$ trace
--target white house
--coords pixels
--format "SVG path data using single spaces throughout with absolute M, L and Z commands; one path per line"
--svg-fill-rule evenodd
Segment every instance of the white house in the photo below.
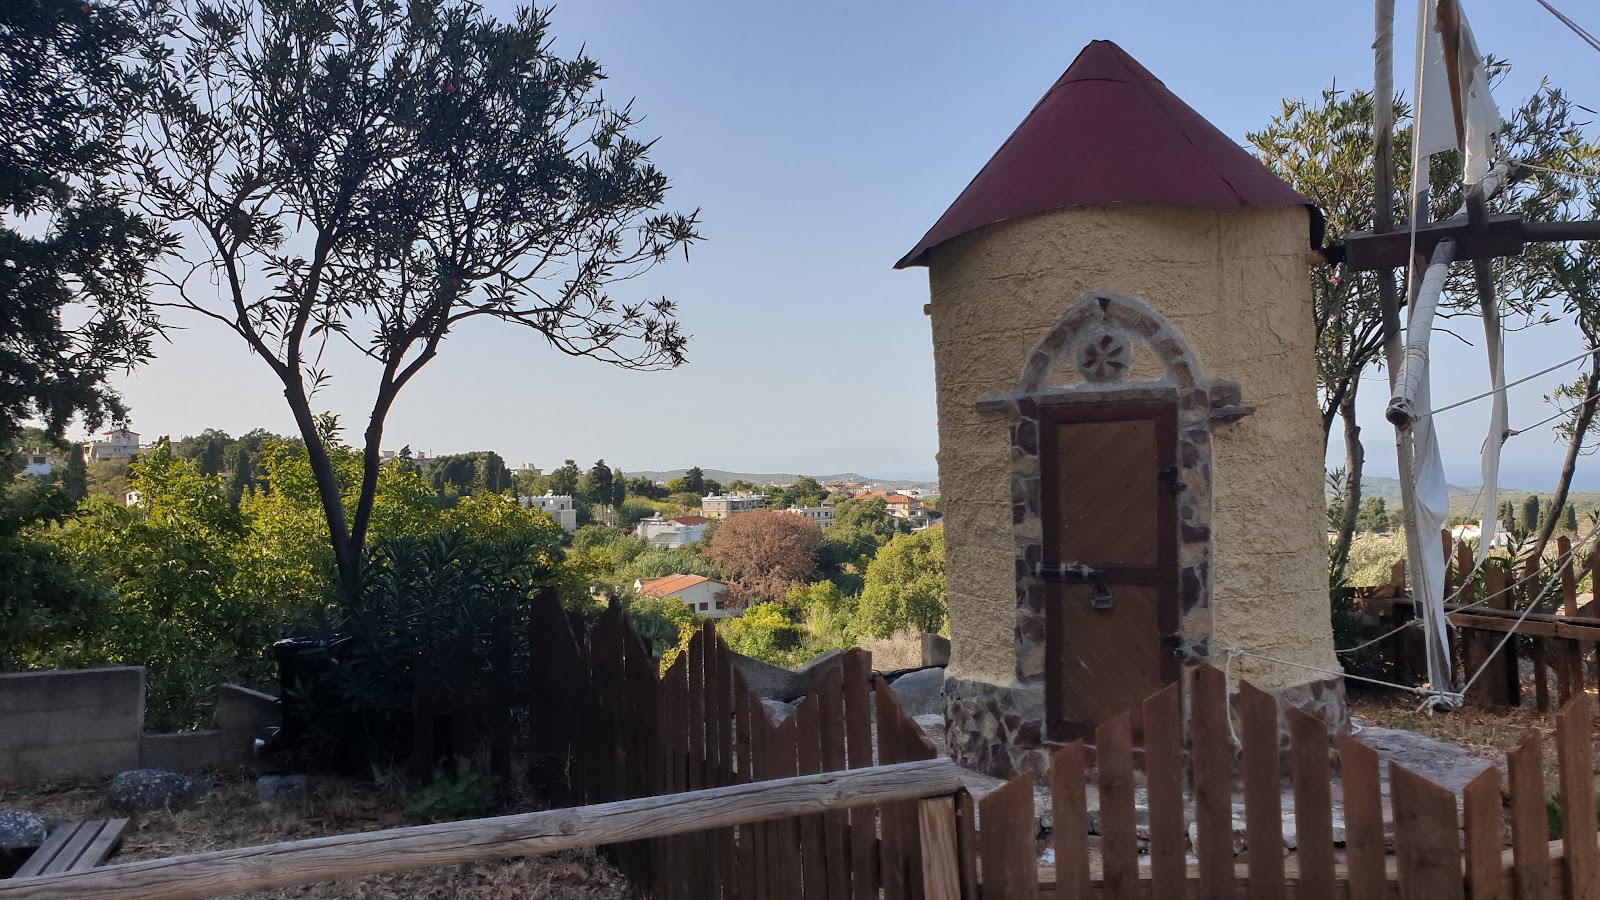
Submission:
M 809 518 L 822 527 L 827 527 L 833 523 L 833 506 L 825 504 L 818 506 L 791 506 L 783 511 Z
M 645 539 L 654 547 L 668 548 L 679 547 L 695 543 L 702 539 L 710 521 L 708 517 L 697 515 L 686 515 L 662 520 L 658 515 L 640 521 L 635 530 L 636 536 Z
M 569 495 L 548 494 L 541 496 L 520 496 L 517 501 L 524 507 L 538 509 L 549 514 L 568 532 L 575 532 L 577 528 L 576 511 L 573 498 Z
M 763 494 L 755 494 L 747 492 L 738 492 L 719 495 L 707 495 L 702 500 L 702 513 L 709 518 L 724 518 L 736 512 L 757 509 L 765 507 L 767 497 Z
M 1451 527 L 1452 540 L 1461 541 L 1472 541 L 1481 539 L 1481 524 L 1462 524 Z M 1512 537 L 1508 531 L 1500 530 L 1493 537 L 1488 546 L 1492 549 L 1501 549 L 1509 547 Z
M 640 594 L 654 597 L 678 599 L 698 614 L 712 618 L 721 618 L 734 613 L 726 604 L 728 585 L 723 582 L 697 575 L 675 574 L 666 577 L 635 580 L 635 590 Z
M 140 435 L 131 431 L 124 427 L 104 432 L 100 440 L 89 441 L 83 444 L 84 458 L 86 462 L 105 460 L 127 460 L 133 458 L 140 451 Z
M 23 474 L 32 475 L 49 475 L 56 466 L 63 461 L 54 453 L 34 449 L 23 455 Z

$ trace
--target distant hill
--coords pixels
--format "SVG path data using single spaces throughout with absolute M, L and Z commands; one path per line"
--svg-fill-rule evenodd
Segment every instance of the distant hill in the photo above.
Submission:
M 1364 498 L 1374 496 L 1383 498 L 1387 507 L 1391 509 L 1398 509 L 1400 504 L 1400 481 L 1395 478 L 1379 476 L 1362 476 L 1362 494 Z M 1480 497 L 1481 486 L 1449 485 L 1450 515 L 1468 516 Z M 1541 502 L 1547 502 L 1554 498 L 1553 492 L 1533 490 L 1500 485 L 1499 496 L 1502 501 L 1509 500 L 1519 507 L 1522 501 L 1531 494 L 1540 498 Z M 1600 492 L 1581 492 L 1575 491 L 1568 494 L 1568 501 L 1580 512 L 1600 508 Z
M 851 472 L 824 475 L 816 474 L 809 475 L 821 483 L 842 482 L 876 484 L 883 488 L 937 490 L 937 482 L 905 479 L 874 478 Z M 722 484 L 742 480 L 758 485 L 791 483 L 797 480 L 802 474 L 788 473 L 746 473 L 708 468 L 703 468 L 704 477 Z M 625 471 L 626 477 L 644 477 L 660 483 L 685 475 L 687 468 L 656 471 Z

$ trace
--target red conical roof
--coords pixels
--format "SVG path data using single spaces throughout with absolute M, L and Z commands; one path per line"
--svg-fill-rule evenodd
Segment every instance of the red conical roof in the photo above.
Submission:
M 1008 219 L 1066 207 L 1112 203 L 1154 203 L 1224 210 L 1247 208 L 1267 209 L 1312 204 L 1167 89 L 1160 81 L 1112 41 L 1092 41 L 1080 54 L 927 234 L 895 267 L 926 265 L 929 249 L 970 231 Z M 1320 214 L 1313 208 L 1313 229 L 1320 231 Z

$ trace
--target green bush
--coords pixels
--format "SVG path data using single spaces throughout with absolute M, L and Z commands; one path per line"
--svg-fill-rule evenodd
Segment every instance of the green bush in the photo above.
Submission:
M 525 536 L 495 542 L 457 530 L 430 537 L 403 537 L 380 541 L 368 558 L 362 597 L 344 604 L 342 620 L 319 629 L 333 651 L 320 673 L 292 687 L 289 699 L 295 716 L 305 725 L 294 750 L 311 763 L 342 769 L 391 765 L 407 753 L 414 685 L 419 665 L 434 684 L 448 684 L 463 649 L 470 654 L 471 684 L 451 685 L 476 694 L 493 678 L 511 676 L 490 671 L 491 645 L 504 616 L 510 615 L 539 589 L 556 579 L 555 571 L 539 558 L 536 543 Z M 526 648 L 513 647 L 513 667 L 526 666 Z
M 493 802 L 494 777 L 474 769 L 465 758 L 457 758 L 454 772 L 437 769 L 430 783 L 407 793 L 403 809 L 408 816 L 429 823 L 451 821 L 482 817 L 489 811 Z
M 721 620 L 716 629 L 733 651 L 767 663 L 783 666 L 793 666 L 810 657 L 804 650 L 804 634 L 798 622 L 798 611 L 782 603 L 770 602 L 753 605 L 747 608 L 742 615 Z

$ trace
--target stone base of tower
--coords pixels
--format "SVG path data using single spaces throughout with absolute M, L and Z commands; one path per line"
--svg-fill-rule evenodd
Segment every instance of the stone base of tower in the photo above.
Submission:
M 992 776 L 1008 779 L 1027 772 L 1042 781 L 1049 771 L 1049 755 L 1060 745 L 1047 740 L 1045 693 L 1042 682 L 999 685 L 976 679 L 949 677 L 944 684 L 946 740 L 951 758 L 963 767 Z M 1266 690 L 1278 698 L 1280 709 L 1293 706 L 1326 722 L 1334 735 L 1349 730 L 1349 716 L 1341 678 L 1328 678 Z M 1288 734 L 1280 718 L 1280 745 L 1287 754 Z

